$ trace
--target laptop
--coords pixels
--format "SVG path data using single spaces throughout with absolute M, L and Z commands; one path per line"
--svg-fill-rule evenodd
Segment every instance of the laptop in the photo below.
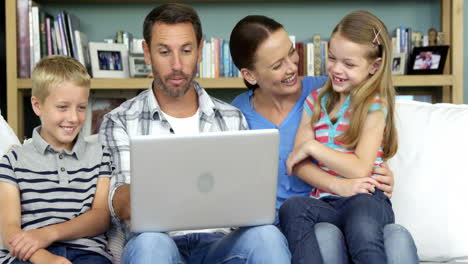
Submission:
M 272 224 L 275 218 L 279 141 L 279 133 L 275 128 L 264 130 L 253 130 L 203 133 L 195 135 L 162 135 L 138 136 L 130 138 L 131 192 L 131 230 L 135 232 L 162 232 L 214 228 L 250 226 Z

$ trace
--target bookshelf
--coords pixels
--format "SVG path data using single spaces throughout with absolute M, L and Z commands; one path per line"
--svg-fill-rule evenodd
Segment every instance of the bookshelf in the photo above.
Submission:
M 463 0 L 439 0 L 441 16 L 440 27 L 445 34 L 445 42 L 450 45 L 449 55 L 447 60 L 444 74 L 440 75 L 411 75 L 393 76 L 394 85 L 406 87 L 423 87 L 433 86 L 442 87 L 442 101 L 459 104 L 463 102 Z M 6 26 L 7 82 L 7 98 L 8 122 L 20 139 L 24 134 L 23 128 L 24 118 L 23 97 L 30 93 L 31 83 L 31 79 L 25 79 L 17 78 L 16 29 L 16 0 L 5 0 Z M 146 89 L 149 85 L 152 79 L 136 78 L 130 79 L 93 79 L 91 83 L 91 89 L 97 90 L 114 89 Z M 203 87 L 211 89 L 246 89 L 241 78 L 206 78 L 204 79 L 197 79 Z M 108 3 L 119 2 L 123 3 L 134 2 L 131 0 L 73 0 L 74 3 L 84 4 L 92 2 Z M 228 2 L 239 3 L 247 2 L 249 0 L 231 0 Z M 200 0 L 197 2 L 216 2 L 216 0 Z M 45 0 L 39 2 L 61 2 L 57 0 Z M 138 2 L 155 2 L 155 0 L 138 0 Z M 188 0 L 179 2 L 192 2 Z

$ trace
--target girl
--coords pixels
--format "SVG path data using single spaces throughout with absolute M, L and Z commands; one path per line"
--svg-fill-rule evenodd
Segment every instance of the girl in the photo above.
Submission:
M 318 246 L 313 227 L 317 222 L 327 222 L 337 225 L 343 232 L 350 256 L 354 263 L 387 263 L 383 239 L 383 226 L 394 222 L 394 216 L 389 199 L 375 186 L 379 184 L 371 174 L 374 167 L 380 167 L 381 163 L 395 154 L 397 149 L 397 138 L 393 117 L 395 92 L 391 82 L 391 41 L 385 25 L 375 16 L 365 11 L 357 11 L 346 15 L 333 31 L 330 39 L 327 69 L 329 76 L 323 88 L 312 92 L 305 101 L 302 119 L 296 137 L 294 150 L 290 155 L 287 162 L 288 175 L 292 173 L 293 166 L 295 174 L 302 178 L 310 177 L 310 162 L 306 159 L 310 157 L 316 159 L 321 169 L 335 176 L 348 178 L 347 184 L 340 187 L 341 196 L 316 188 L 311 193 L 312 199 L 305 197 L 289 198 L 280 209 L 280 226 L 288 239 L 293 257 L 293 263 L 322 263 Z

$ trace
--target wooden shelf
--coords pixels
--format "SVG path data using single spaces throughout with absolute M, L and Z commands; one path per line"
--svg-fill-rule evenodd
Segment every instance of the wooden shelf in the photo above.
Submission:
M 101 89 L 105 90 L 110 89 L 147 89 L 151 83 L 153 79 L 143 78 L 115 79 L 106 79 L 101 78 L 97 79 L 91 79 L 91 89 Z M 202 87 L 210 89 L 246 89 L 242 79 L 240 78 L 203 78 L 201 79 L 196 79 L 197 83 L 198 81 Z M 30 89 L 32 85 L 31 79 L 18 79 L 17 85 L 18 89 Z
M 393 80 L 394 86 L 449 86 L 453 85 L 453 79 L 451 75 L 401 75 L 397 76 L 393 76 Z M 92 79 L 91 84 L 91 89 L 101 90 L 112 89 L 147 89 L 151 83 L 152 79 L 141 78 L 119 79 L 104 79 Z M 241 78 L 203 78 L 201 79 L 196 79 L 202 87 L 209 89 L 246 89 L 246 88 Z M 32 84 L 30 79 L 18 79 L 18 89 L 30 89 Z
M 442 86 L 442 102 L 463 104 L 463 59 L 464 55 L 463 38 L 463 10 L 464 0 L 439 0 L 441 16 L 441 29 L 445 34 L 447 43 L 450 43 L 450 50 L 443 75 L 413 75 L 393 76 L 393 82 L 396 87 L 437 86 Z M 7 62 L 6 66 L 8 70 L 6 74 L 7 82 L 7 100 L 8 122 L 20 139 L 24 134 L 24 96 L 29 93 L 31 86 L 31 79 L 17 79 L 17 49 L 16 0 L 6 0 L 5 5 L 5 26 Z M 95 90 L 118 89 L 147 89 L 151 83 L 152 79 L 145 79 L 92 79 L 91 88 Z M 243 80 L 239 78 L 204 78 L 196 80 L 204 87 L 210 89 L 246 89 Z M 106 3 L 110 5 L 114 2 L 131 4 L 137 2 L 169 2 L 173 0 L 70 0 L 66 2 L 79 3 L 86 5 L 90 3 Z M 250 0 L 199 0 L 196 2 L 212 2 L 218 4 L 232 2 L 238 2 L 240 6 Z M 39 3 L 56 2 L 65 2 L 62 0 L 35 0 Z M 192 2 L 192 0 L 180 0 L 184 2 Z
M 420 87 L 427 86 L 453 86 L 453 75 L 393 75 L 393 84 L 395 87 L 408 86 L 422 86 Z

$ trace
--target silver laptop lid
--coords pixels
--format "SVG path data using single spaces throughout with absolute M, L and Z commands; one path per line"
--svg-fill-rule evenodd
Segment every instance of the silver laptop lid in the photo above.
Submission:
M 248 226 L 274 223 L 275 211 L 279 142 L 279 135 L 277 129 L 223 132 L 212 132 L 189 136 L 168 135 L 164 136 L 138 136 L 130 139 L 131 187 L 131 229 L 135 232 L 154 231 L 161 232 L 210 228 Z

